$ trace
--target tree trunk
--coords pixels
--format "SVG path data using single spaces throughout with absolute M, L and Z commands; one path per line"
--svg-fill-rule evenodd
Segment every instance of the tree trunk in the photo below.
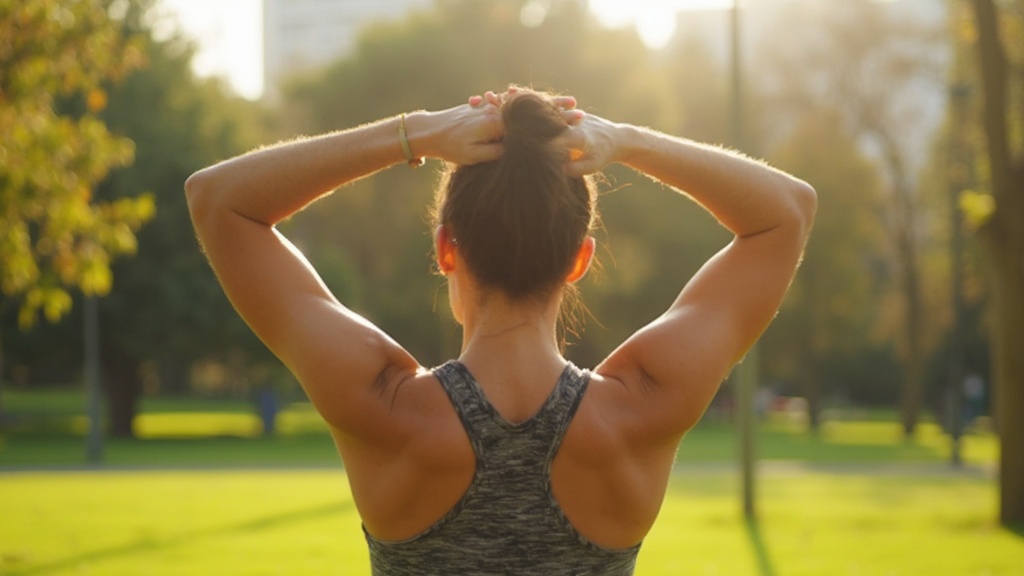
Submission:
M 5 423 L 7 416 L 5 411 L 3 399 L 4 387 L 4 352 L 2 335 L 0 335 L 0 425 Z
M 1024 242 L 1011 243 L 991 241 L 987 243 L 992 267 L 992 298 L 995 311 L 992 324 L 994 399 L 996 424 L 1001 443 L 1000 470 L 1000 521 L 1005 524 L 1024 523 L 1024 352 L 1024 264 Z M 1024 226 L 1024 216 L 1017 225 Z
M 904 357 L 906 370 L 903 382 L 901 405 L 901 420 L 904 438 L 909 440 L 914 436 L 923 400 L 923 380 L 924 346 L 922 320 L 923 312 L 918 265 L 917 245 L 913 235 L 913 218 L 908 216 L 908 220 L 898 232 L 900 237 L 898 249 L 901 253 L 903 294 L 906 307 L 904 315 L 905 344 L 906 348 Z M 909 194 L 908 189 L 900 193 L 903 197 Z M 905 202 L 909 204 L 910 200 L 905 198 Z M 905 207 L 908 212 L 912 209 Z
M 159 368 L 160 386 L 160 392 L 166 394 L 183 396 L 189 392 L 188 381 L 188 369 L 185 363 L 181 362 L 176 359 L 161 361 Z
M 880 128 L 874 131 L 885 152 L 885 161 L 892 179 L 895 247 L 901 275 L 900 282 L 905 307 L 903 317 L 903 358 L 905 369 L 901 393 L 901 422 L 905 440 L 913 439 L 923 401 L 925 344 L 923 334 L 923 303 L 919 263 L 919 243 L 916 234 L 918 227 L 919 213 L 913 187 L 909 180 L 898 145 L 889 133 Z
M 823 329 L 820 322 L 812 315 L 803 315 L 803 325 L 798 332 L 799 337 L 795 344 L 798 348 L 801 360 L 798 375 L 806 403 L 808 432 L 815 436 L 819 435 L 822 423 L 822 390 L 824 377 L 821 368 L 823 364 L 819 334 Z M 823 294 L 818 277 L 818 270 L 812 267 L 808 267 L 802 270 L 800 280 L 803 284 L 803 292 L 810 303 L 809 310 L 823 309 L 826 305 L 825 301 L 832 295 Z
M 114 353 L 106 356 L 103 365 L 106 376 L 105 380 L 109 409 L 110 435 L 116 438 L 134 438 L 134 419 L 137 412 L 138 404 L 142 389 L 138 365 L 134 360 L 127 358 L 123 355 Z
M 808 431 L 815 436 L 820 434 L 822 422 L 822 401 L 821 386 L 822 374 L 820 369 L 820 364 L 816 355 L 812 355 L 805 358 L 804 377 L 804 392 L 807 403 Z
M 992 193 L 997 208 L 981 231 L 991 272 L 993 369 L 992 373 L 996 421 L 1001 443 L 1000 470 L 1000 521 L 1006 525 L 1024 523 L 1024 353 L 1024 269 L 1024 160 L 1014 160 L 1008 135 L 1008 83 L 1011 71 L 999 34 L 998 12 L 993 0 L 972 0 L 978 30 L 977 39 L 984 103 L 983 118 L 990 169 Z

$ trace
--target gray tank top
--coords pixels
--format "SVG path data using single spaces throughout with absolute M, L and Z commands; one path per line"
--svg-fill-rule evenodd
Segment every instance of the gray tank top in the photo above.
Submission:
M 574 529 L 551 494 L 550 467 L 589 382 L 589 373 L 569 364 L 541 409 L 529 420 L 512 425 L 500 416 L 464 365 L 452 360 L 434 370 L 459 415 L 471 443 L 476 459 L 475 475 L 465 495 L 443 518 L 417 536 L 398 542 L 379 541 L 366 532 L 373 576 L 481 575 L 592 576 L 632 576 L 640 546 L 624 549 L 606 549 L 589 541 Z

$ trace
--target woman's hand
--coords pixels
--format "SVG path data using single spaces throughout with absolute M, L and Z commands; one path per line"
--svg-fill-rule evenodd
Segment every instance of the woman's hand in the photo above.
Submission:
M 552 99 L 553 103 L 561 109 L 565 120 L 569 127 L 563 135 L 556 139 L 557 143 L 567 148 L 569 153 L 569 160 L 565 169 L 570 175 L 580 177 L 600 170 L 613 160 L 612 149 L 612 124 L 596 116 L 590 115 L 576 108 L 577 100 L 572 96 L 559 96 Z M 491 102 L 500 103 L 499 97 L 489 92 L 484 99 Z M 508 94 L 516 92 L 514 87 L 509 89 Z M 607 129 L 602 132 L 600 127 Z
M 437 112 L 413 114 L 408 117 L 409 135 L 414 151 L 421 150 L 427 155 L 460 165 L 471 165 L 498 159 L 504 151 L 502 140 L 504 131 L 502 122 L 500 97 L 489 91 L 485 96 L 474 96 L 465 104 Z
M 501 94 L 489 91 L 482 95 L 471 96 L 466 104 L 438 112 L 413 114 L 407 119 L 414 151 L 421 150 L 427 155 L 460 165 L 469 165 L 496 160 L 504 151 L 502 143 L 504 131 L 501 108 L 505 99 L 516 90 L 511 87 L 507 92 Z M 598 171 L 616 160 L 619 148 L 616 135 L 617 125 L 597 116 L 588 114 L 576 108 L 577 102 L 573 96 L 554 97 L 553 102 L 560 108 L 569 127 L 558 140 L 570 151 L 566 171 L 573 176 L 581 176 Z
M 621 140 L 621 126 L 595 115 L 576 110 L 567 110 L 567 114 L 573 113 L 577 115 L 575 121 L 570 121 L 570 127 L 560 138 L 569 151 L 569 160 L 566 165 L 566 172 L 572 176 L 579 177 L 599 171 L 609 164 L 620 160 Z

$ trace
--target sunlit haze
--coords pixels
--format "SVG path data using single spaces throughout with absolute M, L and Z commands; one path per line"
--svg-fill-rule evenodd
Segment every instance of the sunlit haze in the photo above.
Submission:
M 196 40 L 199 48 L 192 66 L 200 76 L 218 75 L 226 78 L 232 88 L 242 96 L 252 99 L 259 98 L 263 91 L 262 0 L 160 0 L 158 13 L 167 16 L 156 30 L 165 33 L 173 18 L 184 33 Z
M 194 64 L 195 71 L 202 76 L 219 75 L 225 77 L 235 91 L 247 98 L 256 99 L 262 94 L 264 86 L 262 59 L 262 0 L 160 0 L 159 13 L 163 15 L 157 30 L 166 33 L 175 21 L 185 33 L 198 41 L 198 51 Z M 660 48 L 668 42 L 675 30 L 677 15 L 679 11 L 722 8 L 732 6 L 732 0 L 590 0 L 589 6 L 598 21 L 609 27 L 635 26 L 643 41 L 651 48 Z
M 639 35 L 646 45 L 655 49 L 663 47 L 671 38 L 675 31 L 678 13 L 682 11 L 720 9 L 732 6 L 733 0 L 590 0 L 589 5 L 591 11 L 602 24 L 609 27 L 635 26 Z

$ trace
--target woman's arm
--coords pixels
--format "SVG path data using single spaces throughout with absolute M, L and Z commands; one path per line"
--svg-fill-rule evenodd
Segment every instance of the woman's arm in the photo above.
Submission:
M 805 224 L 804 237 L 809 232 L 816 205 L 815 193 L 810 186 L 792 176 L 734 152 L 626 124 L 616 124 L 592 115 L 586 115 L 584 121 L 571 129 L 568 146 L 581 151 L 567 169 L 572 173 L 581 174 L 594 172 L 613 162 L 624 164 L 688 195 L 707 209 L 729 230 L 740 237 L 753 235 L 786 224 Z
M 229 210 L 256 222 L 272 225 L 301 210 L 304 206 L 343 185 L 405 160 L 399 136 L 400 119 L 396 117 L 348 130 L 296 140 L 257 150 L 207 168 L 192 175 L 185 184 L 192 215 L 201 217 L 219 209 Z M 411 149 L 418 155 L 435 157 L 462 164 L 472 164 L 495 159 L 501 154 L 501 136 L 500 114 L 496 106 L 481 103 L 480 97 L 473 97 L 473 105 L 465 105 L 439 112 L 414 112 L 405 118 L 406 130 Z M 203 232 L 200 220 L 196 230 Z
M 361 436 L 380 429 L 387 401 L 382 401 L 380 383 L 414 373 L 419 364 L 387 335 L 337 301 L 302 254 L 273 226 L 337 187 L 405 160 L 398 130 L 400 119 L 393 118 L 346 131 L 289 142 L 252 152 L 199 171 L 185 183 L 189 208 L 197 235 L 229 299 L 254 332 L 295 374 L 324 418 L 340 431 Z M 477 98 L 465 105 L 439 112 L 420 112 L 407 115 L 406 124 L 410 145 L 414 154 L 471 164 L 500 156 L 500 115 L 496 107 Z
M 580 174 L 598 169 L 611 161 L 622 163 L 683 192 L 712 213 L 735 236 L 731 243 L 708 261 L 684 287 L 668 311 L 630 337 L 596 371 L 643 389 L 637 429 L 646 440 L 673 442 L 699 419 L 730 369 L 750 348 L 775 316 L 800 261 L 816 210 L 816 196 L 809 184 L 737 153 L 590 116 L 570 131 L 570 146 L 581 151 L 567 170 Z

